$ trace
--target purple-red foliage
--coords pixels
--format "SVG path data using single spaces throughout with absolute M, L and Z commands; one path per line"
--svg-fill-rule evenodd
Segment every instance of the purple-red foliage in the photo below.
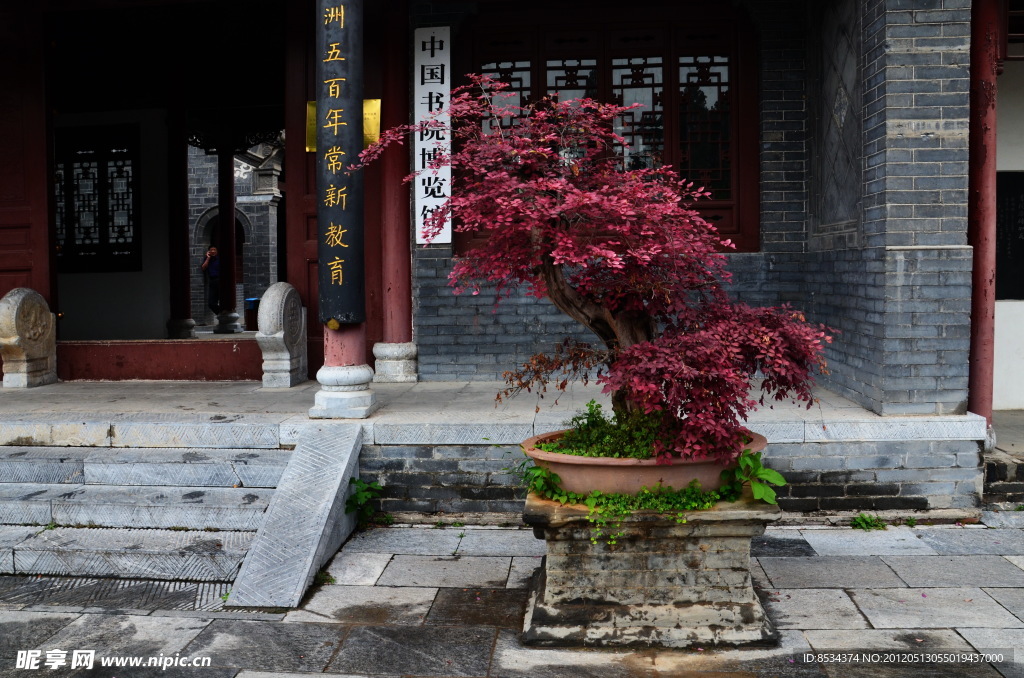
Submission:
M 470 76 L 472 84 L 454 91 L 448 108 L 432 119 L 387 131 L 361 158 L 366 163 L 408 134 L 441 129 L 452 136 L 454 151 L 437 155 L 435 166 L 450 162 L 455 180 L 454 196 L 430 220 L 425 235 L 436 236 L 447 218 L 452 218 L 455 230 L 483 235 L 482 243 L 455 261 L 449 277 L 456 293 L 492 282 L 502 294 L 521 287 L 536 297 L 548 297 L 561 310 L 593 331 L 606 346 L 599 350 L 579 345 L 550 357 L 536 356 L 520 370 L 506 374 L 512 389 L 564 385 L 558 375 L 581 373 L 597 359 L 605 364 L 598 375 L 617 412 L 638 408 L 662 415 L 665 438 L 674 441 L 658 450 L 659 456 L 714 457 L 727 461 L 735 456 L 747 413 L 758 404 L 748 396 L 751 378 L 760 373 L 763 394 L 809 402 L 813 371 L 824 368 L 822 342 L 831 341 L 824 326 L 811 324 L 790 308 L 753 308 L 731 301 L 721 286 L 730 279 L 721 249 L 733 247 L 691 205 L 710 193 L 680 178 L 669 168 L 623 169 L 627 145 L 613 130 L 628 108 L 584 100 L 561 101 L 549 97 L 523 108 L 507 105 L 502 84 L 482 76 Z

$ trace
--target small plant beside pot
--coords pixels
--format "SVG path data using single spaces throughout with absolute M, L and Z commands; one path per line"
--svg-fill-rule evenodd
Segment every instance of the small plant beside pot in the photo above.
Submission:
M 765 399 L 810 401 L 813 373 L 824 368 L 823 343 L 830 341 L 827 330 L 789 307 L 756 308 L 731 300 L 725 290 L 730 278 L 724 252 L 734 247 L 693 206 L 711 195 L 705 188 L 680 178 L 670 167 L 649 166 L 616 131 L 632 107 L 547 97 L 525 106 L 511 106 L 503 84 L 482 76 L 470 76 L 471 84 L 453 91 L 449 105 L 430 120 L 388 131 L 362 155 L 364 163 L 378 156 L 384 147 L 414 133 L 451 139 L 453 151 L 435 153 L 433 168 L 451 164 L 454 195 L 429 217 L 426 236 L 436 235 L 450 218 L 455 231 L 475 233 L 479 244 L 455 260 L 449 279 L 456 293 L 478 293 L 481 284 L 494 285 L 500 297 L 517 289 L 550 302 L 594 333 L 600 344 L 565 339 L 552 353 L 537 355 L 505 376 L 509 387 L 499 398 L 525 390 L 566 389 L 571 381 L 596 379 L 611 398 L 615 426 L 633 449 L 643 437 L 647 450 L 632 450 L 665 468 L 678 462 L 707 461 L 717 464 L 713 477 L 737 460 L 753 438 L 743 425 L 748 413 Z M 717 492 L 736 494 L 736 483 L 753 479 L 762 498 L 772 499 L 763 480 L 781 480 L 762 467 L 756 449 Z M 734 636 L 737 643 L 764 636 L 760 620 L 748 621 L 760 630 Z M 547 525 L 576 519 L 551 509 Z M 730 519 L 758 522 L 741 506 Z M 678 645 L 681 631 L 659 635 Z M 646 522 L 630 540 L 641 540 L 650 527 Z M 758 376 L 761 394 L 751 395 L 751 381 Z M 537 486 L 558 486 L 549 473 Z M 697 635 L 701 642 L 723 638 Z M 552 559 L 549 540 L 548 585 Z

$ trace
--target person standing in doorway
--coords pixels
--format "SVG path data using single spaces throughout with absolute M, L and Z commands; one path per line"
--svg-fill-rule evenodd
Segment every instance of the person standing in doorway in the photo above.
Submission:
M 219 314 L 221 308 L 219 299 L 220 293 L 219 286 L 220 264 L 217 247 L 211 245 L 207 250 L 204 261 L 201 263 L 201 268 L 207 278 L 207 305 L 214 314 Z

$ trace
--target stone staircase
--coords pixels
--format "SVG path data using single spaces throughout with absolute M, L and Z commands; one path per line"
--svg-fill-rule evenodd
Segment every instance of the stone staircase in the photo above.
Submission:
M 220 587 L 229 586 L 228 607 L 296 607 L 318 571 L 354 529 L 355 518 L 344 510 L 351 477 L 357 476 L 363 431 L 361 424 L 312 420 L 295 415 L 140 413 L 88 416 L 53 412 L 0 417 L 0 575 L 34 575 L 216 583 Z
M 290 449 L 243 448 L 58 446 L 63 441 L 59 436 L 46 446 L 7 445 L 0 448 L 0 573 L 160 579 L 223 582 L 233 582 L 292 454 Z M 180 434 L 164 439 L 170 445 L 181 440 Z

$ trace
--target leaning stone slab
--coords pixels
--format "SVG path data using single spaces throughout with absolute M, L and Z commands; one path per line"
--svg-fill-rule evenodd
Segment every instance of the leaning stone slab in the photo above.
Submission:
M 681 524 L 651 512 L 637 512 L 623 520 L 616 545 L 591 541 L 594 532 L 585 507 L 560 505 L 531 494 L 527 499 L 523 520 L 548 544 L 544 566 L 537 571 L 524 624 L 523 644 L 549 646 L 641 646 L 688 647 L 694 645 L 776 645 L 778 636 L 754 592 L 750 574 L 750 539 L 763 533 L 767 524 L 780 518 L 780 509 L 745 499 L 734 503 L 722 502 L 710 510 L 687 513 L 687 523 Z
M 256 340 L 263 354 L 263 388 L 288 388 L 308 381 L 308 365 L 306 331 L 306 311 L 303 307 L 298 291 L 288 283 L 279 281 L 268 288 L 261 299 L 258 314 L 258 329 Z
M 44 298 L 36 291 L 26 288 L 14 288 L 0 300 L 0 353 L 3 359 L 3 387 L 8 388 L 23 388 L 40 386 L 56 382 L 56 350 L 55 317 Z
M 361 445 L 361 427 L 357 424 L 334 424 L 311 429 L 301 438 L 283 475 L 228 600 L 230 607 L 297 607 L 316 573 L 355 528 L 355 516 L 345 513 L 345 503 L 349 490 L 349 481 L 358 474 L 358 458 Z

